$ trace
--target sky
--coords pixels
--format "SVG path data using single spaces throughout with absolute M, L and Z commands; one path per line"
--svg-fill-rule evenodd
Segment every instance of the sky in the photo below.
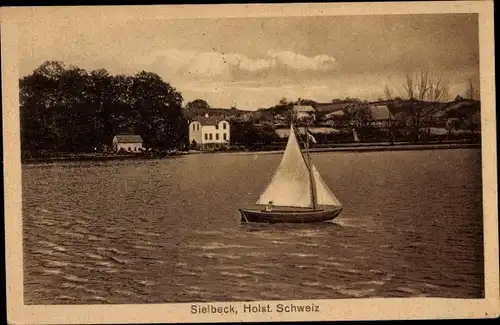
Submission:
M 465 96 L 470 77 L 477 90 L 479 81 L 479 62 L 478 17 L 474 14 L 422 14 L 416 15 L 275 17 L 253 18 L 212 18 L 120 20 L 74 18 L 70 20 L 52 16 L 20 23 L 20 76 L 28 75 L 46 60 L 56 60 L 90 70 L 103 68 L 114 74 L 134 74 L 142 70 L 156 73 L 182 93 L 185 103 L 198 98 L 205 99 L 212 107 L 248 109 L 252 110 L 277 104 L 282 97 L 292 101 L 302 97 L 326 103 L 336 98 L 355 97 L 368 100 L 383 98 L 385 84 L 392 88 L 394 96 L 404 96 L 404 73 L 414 73 L 426 69 L 449 85 L 451 100 L 457 95 Z

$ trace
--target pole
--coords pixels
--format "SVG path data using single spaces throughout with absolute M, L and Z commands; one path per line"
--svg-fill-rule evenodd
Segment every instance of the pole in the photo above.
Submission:
M 306 146 L 305 144 L 308 164 L 309 175 L 310 181 L 310 188 L 312 204 L 313 209 L 316 210 L 317 208 L 316 187 L 316 186 L 313 173 L 312 165 L 309 150 L 309 140 L 308 125 L 306 120 L 305 126 Z

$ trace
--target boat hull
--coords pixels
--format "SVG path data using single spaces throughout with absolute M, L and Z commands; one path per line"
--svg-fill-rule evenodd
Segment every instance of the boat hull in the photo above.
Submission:
M 324 210 L 315 210 L 293 211 L 265 211 L 250 209 L 239 209 L 241 216 L 241 221 L 245 223 L 316 223 L 323 222 L 335 219 L 341 212 L 343 208 L 341 207 Z

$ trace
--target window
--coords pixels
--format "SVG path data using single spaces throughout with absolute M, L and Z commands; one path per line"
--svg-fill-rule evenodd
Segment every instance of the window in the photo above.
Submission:
M 193 124 L 193 129 L 195 132 L 196 128 L 196 124 Z
M 216 134 L 215 136 L 216 140 L 219 140 L 219 134 Z
M 223 128 L 225 131 L 226 127 L 226 123 L 221 124 L 223 125 Z
M 212 133 L 210 133 L 209 136 L 209 140 L 212 140 Z
M 218 130 L 218 124 L 216 124 L 215 127 L 216 130 Z
M 208 140 L 208 135 L 209 134 L 205 133 L 205 140 Z
M 197 129 L 199 132 L 200 126 L 199 124 L 195 124 L 197 125 Z
M 227 140 L 227 135 L 225 132 L 223 135 L 223 139 L 226 140 Z

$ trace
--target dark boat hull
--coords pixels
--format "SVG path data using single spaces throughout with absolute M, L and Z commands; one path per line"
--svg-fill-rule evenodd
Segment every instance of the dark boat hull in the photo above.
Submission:
M 285 211 L 264 211 L 255 209 L 239 209 L 241 216 L 241 221 L 245 223 L 255 222 L 253 223 L 316 223 L 323 222 L 335 219 L 342 211 L 342 207 L 322 210 Z

